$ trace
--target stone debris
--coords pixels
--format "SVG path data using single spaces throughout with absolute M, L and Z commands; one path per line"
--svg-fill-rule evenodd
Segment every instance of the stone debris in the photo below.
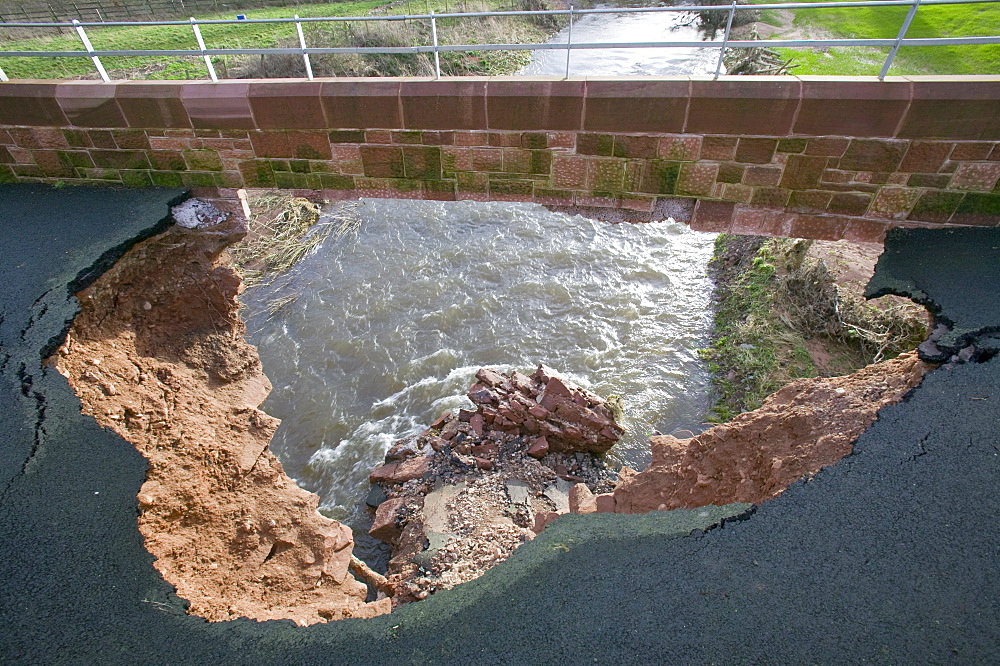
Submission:
M 202 229 L 218 225 L 227 220 L 230 215 L 221 211 L 212 204 L 197 198 L 191 198 L 178 205 L 171 208 L 171 212 L 175 222 L 179 226 L 190 229 Z
M 480 370 L 469 394 L 477 409 L 443 415 L 419 437 L 398 442 L 371 476 L 388 498 L 377 510 L 370 534 L 393 545 L 387 580 L 395 590 L 394 605 L 423 598 L 479 576 L 566 513 L 635 513 L 741 502 L 760 503 L 778 494 L 796 480 L 815 473 L 849 453 L 857 437 L 873 423 L 880 408 L 899 401 L 931 367 L 910 353 L 844 377 L 796 380 L 777 392 L 759 409 L 699 434 L 677 431 L 686 438 L 658 435 L 651 437 L 652 463 L 641 473 L 624 466 L 616 473 L 608 469 L 600 456 L 621 432 L 604 401 L 571 385 L 542 367 L 530 377 L 517 372 L 507 376 L 491 369 Z
M 502 432 L 514 432 L 533 438 L 529 446 L 535 457 L 544 457 L 547 451 L 605 453 L 617 442 L 623 433 L 605 400 L 572 385 L 548 368 L 541 366 L 529 377 L 515 370 L 509 378 L 493 369 L 481 369 L 476 375 L 477 383 L 470 388 L 468 396 L 477 406 L 476 414 L 481 416 L 483 427 Z
M 575 505 L 582 512 L 595 512 L 594 493 L 610 494 L 614 476 L 599 456 L 613 446 L 623 432 L 604 400 L 575 386 L 542 366 L 530 376 L 514 371 L 508 376 L 492 369 L 480 369 L 468 394 L 477 409 L 443 414 L 419 437 L 399 441 L 386 453 L 386 462 L 369 475 L 387 499 L 377 507 L 370 534 L 394 546 L 386 580 L 395 589 L 394 604 L 423 599 L 435 592 L 474 579 L 509 556 L 521 544 L 530 540 L 557 516 L 571 511 L 571 493 L 581 499 Z

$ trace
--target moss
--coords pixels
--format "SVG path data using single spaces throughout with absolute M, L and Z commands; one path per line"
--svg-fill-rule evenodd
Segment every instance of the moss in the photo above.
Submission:
M 643 187 L 641 191 L 656 194 L 674 194 L 681 167 L 681 163 L 659 160 L 651 160 L 648 165 L 648 183 L 644 177 Z
M 183 185 L 190 187 L 215 187 L 219 185 L 218 174 L 211 172 L 185 172 L 180 174 Z
M 223 168 L 223 164 L 216 150 L 201 149 L 184 151 L 184 158 L 189 168 L 196 171 L 221 171 Z
M 153 185 L 163 187 L 182 187 L 183 183 L 179 174 L 171 172 L 151 172 L 150 174 Z
M 132 171 L 124 170 L 120 172 L 122 183 L 129 187 L 148 187 L 152 185 L 152 183 L 149 172 L 145 171 Z

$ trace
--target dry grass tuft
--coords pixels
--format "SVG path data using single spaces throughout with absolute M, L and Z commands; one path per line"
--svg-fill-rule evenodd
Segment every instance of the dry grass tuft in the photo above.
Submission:
M 323 242 L 332 234 L 343 235 L 356 228 L 359 223 L 354 207 L 341 207 L 333 216 L 322 214 L 318 205 L 303 198 L 280 192 L 252 193 L 248 198 L 251 214 L 247 239 L 229 249 L 234 266 L 243 279 L 246 289 L 269 284 L 277 277 L 292 267 L 305 255 Z

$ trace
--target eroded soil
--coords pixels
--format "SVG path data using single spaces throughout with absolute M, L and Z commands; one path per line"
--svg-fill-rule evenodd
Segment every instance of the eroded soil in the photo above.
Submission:
M 135 445 L 149 462 L 149 471 L 138 497 L 138 526 L 159 571 L 190 604 L 189 612 L 217 622 L 243 616 L 260 620 L 288 618 L 302 625 L 349 617 L 367 617 L 389 611 L 389 599 L 366 604 L 367 587 L 349 573 L 353 543 L 350 529 L 317 513 L 318 498 L 290 481 L 267 446 L 279 422 L 257 408 L 270 390 L 254 347 L 243 341 L 244 326 L 237 314 L 240 281 L 222 253 L 225 247 L 245 234 L 245 227 L 229 222 L 202 231 L 173 227 L 163 234 L 138 245 L 89 288 L 77 295 L 82 309 L 53 361 L 79 395 L 85 412 Z

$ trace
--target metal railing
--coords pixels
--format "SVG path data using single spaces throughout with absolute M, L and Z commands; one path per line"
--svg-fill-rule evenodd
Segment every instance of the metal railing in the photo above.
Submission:
M 133 56 L 202 56 L 211 81 L 219 80 L 212 61 L 212 56 L 287 54 L 301 55 L 304 61 L 307 78 L 313 79 L 310 54 L 433 54 L 435 77 L 441 77 L 440 56 L 441 52 L 566 50 L 566 78 L 571 74 L 570 54 L 575 50 L 637 48 L 719 48 L 719 56 L 714 77 L 718 78 L 722 72 L 724 54 L 728 48 L 792 47 L 828 48 L 833 47 L 890 47 L 889 52 L 877 78 L 883 80 L 902 46 L 968 45 L 1000 44 L 1000 35 L 986 36 L 934 38 L 907 38 L 906 34 L 920 6 L 972 4 L 997 4 L 1000 0 L 868 0 L 840 2 L 810 2 L 740 5 L 734 0 L 728 5 L 686 5 L 661 7 L 576 9 L 572 6 L 563 10 L 473 12 L 439 14 L 432 11 L 426 14 L 354 17 L 308 17 L 220 20 L 215 19 L 197 20 L 136 21 L 25 23 L 0 23 L 0 28 L 73 28 L 80 38 L 85 51 L 0 51 L 0 57 L 89 57 L 103 80 L 110 83 L 110 77 L 101 62 L 100 57 Z M 747 40 L 730 39 L 734 16 L 741 11 L 840 8 L 860 8 L 865 7 L 909 7 L 908 12 L 895 39 L 852 38 Z M 722 40 L 606 43 L 573 43 L 572 36 L 574 20 L 582 16 L 598 14 L 647 13 L 656 12 L 727 12 L 726 25 Z M 568 41 L 564 43 L 449 44 L 438 43 L 437 20 L 510 16 L 568 16 Z M 302 27 L 304 23 L 376 22 L 381 21 L 427 21 L 430 27 L 431 44 L 405 47 L 307 47 Z M 191 26 L 199 49 L 102 50 L 94 48 L 84 28 L 91 27 L 134 26 L 182 26 Z M 299 47 L 245 48 L 207 48 L 199 26 L 262 23 L 294 23 Z M 10 80 L 0 67 L 0 81 Z

